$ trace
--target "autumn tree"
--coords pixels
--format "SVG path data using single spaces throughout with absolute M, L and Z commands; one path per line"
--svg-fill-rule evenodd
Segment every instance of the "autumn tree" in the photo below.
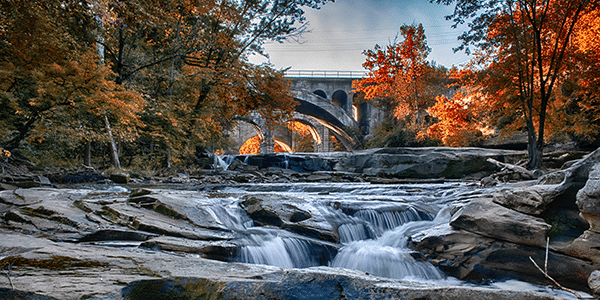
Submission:
M 575 49 L 574 54 L 571 58 L 571 67 L 566 73 L 560 92 L 557 96 L 559 118 L 563 119 L 565 129 L 571 131 L 575 137 L 583 146 L 588 145 L 598 148 L 600 140 L 600 71 L 597 67 L 600 63 L 600 9 L 586 11 L 574 31 L 573 45 Z
M 0 5 L 1 28 L 0 35 L 0 126 L 5 134 L 1 137 L 0 143 L 5 144 L 7 149 L 15 149 L 24 142 L 40 142 L 52 135 L 61 134 L 72 140 L 85 140 L 91 135 L 103 135 L 99 128 L 90 126 L 82 116 L 86 114 L 100 114 L 118 116 L 120 123 L 124 125 L 136 121 L 135 110 L 130 106 L 131 102 L 141 103 L 135 94 L 131 94 L 111 84 L 111 72 L 101 64 L 95 41 L 96 24 L 87 4 L 79 1 L 48 0 L 31 2 L 13 1 L 3 1 Z
M 363 93 L 365 99 L 376 103 L 388 111 L 393 112 L 393 116 L 415 132 L 424 129 L 424 118 L 427 114 L 426 109 L 434 104 L 436 95 L 443 94 L 446 90 L 443 82 L 446 77 L 446 69 L 430 63 L 426 60 L 431 50 L 427 44 L 423 26 L 419 25 L 403 25 L 400 29 L 402 41 L 396 41 L 385 48 L 377 44 L 374 49 L 365 51 L 366 61 L 362 66 L 369 71 L 367 77 L 352 83 L 356 92 Z
M 555 107 L 556 91 L 566 71 L 570 69 L 569 62 L 573 52 L 572 40 L 574 31 L 583 14 L 597 5 L 596 1 L 580 0 L 528 0 L 482 1 L 456 0 L 433 0 L 433 2 L 449 5 L 456 3 L 454 13 L 446 18 L 453 20 L 456 25 L 468 22 L 469 30 L 459 37 L 463 44 L 458 48 L 470 52 L 471 45 L 477 48 L 481 63 L 478 67 L 482 71 L 480 75 L 485 82 L 484 91 L 487 97 L 493 97 L 519 114 L 528 132 L 529 167 L 533 169 L 540 167 L 548 122 L 547 115 L 550 107 Z
M 289 83 L 284 80 L 282 72 L 278 72 L 267 66 L 256 66 L 248 63 L 248 54 L 264 52 L 262 46 L 266 41 L 275 40 L 282 41 L 303 31 L 303 9 L 307 7 L 316 8 L 327 1 L 316 0 L 306 1 L 295 0 L 277 1 L 177 1 L 143 0 L 126 2 L 110 0 L 102 0 L 99 12 L 103 17 L 105 29 L 103 38 L 108 60 L 117 74 L 117 83 L 133 86 L 145 95 L 148 101 L 147 109 L 142 116 L 147 126 L 142 130 L 146 139 L 162 146 L 168 152 L 177 150 L 180 154 L 193 153 L 195 146 L 208 144 L 220 139 L 221 127 L 238 115 L 242 115 L 252 111 L 258 111 L 270 119 L 291 113 L 294 102 L 289 93 Z

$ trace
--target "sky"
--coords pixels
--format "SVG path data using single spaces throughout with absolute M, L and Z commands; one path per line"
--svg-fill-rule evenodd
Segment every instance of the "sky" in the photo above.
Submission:
M 257 56 L 251 58 L 252 63 L 270 63 L 276 70 L 291 67 L 291 70 L 329 70 L 360 71 L 365 60 L 363 50 L 373 49 L 376 44 L 383 46 L 393 43 L 395 36 L 400 42 L 399 28 L 404 24 L 423 24 L 428 44 L 432 50 L 427 59 L 445 67 L 459 66 L 469 60 L 468 56 L 462 52 L 454 53 L 452 49 L 460 44 L 457 39 L 463 30 L 450 28 L 454 24 L 443 17 L 452 13 L 454 7 L 432 4 L 427 0 L 337 0 L 333 3 L 328 3 L 318 10 L 306 9 L 306 15 L 308 23 L 307 31 L 296 41 L 290 40 L 282 44 L 274 42 L 265 45 L 266 51 L 269 55 L 269 59 Z

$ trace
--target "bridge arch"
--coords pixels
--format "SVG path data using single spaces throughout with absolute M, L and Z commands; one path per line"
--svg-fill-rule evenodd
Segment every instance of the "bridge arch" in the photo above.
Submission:
M 341 107 L 344 111 L 348 111 L 348 96 L 345 91 L 341 90 L 336 90 L 332 95 L 332 99 L 331 99 L 333 103 Z
M 325 91 L 319 89 L 314 91 L 313 92 L 313 93 L 319 96 L 327 99 L 327 95 Z
M 295 109 L 296 112 L 312 117 L 320 123 L 330 129 L 347 150 L 351 150 L 361 148 L 362 146 L 352 130 L 359 127 L 352 117 L 350 117 L 342 107 L 332 103 L 325 99 L 305 90 L 294 90 L 294 98 L 298 103 Z

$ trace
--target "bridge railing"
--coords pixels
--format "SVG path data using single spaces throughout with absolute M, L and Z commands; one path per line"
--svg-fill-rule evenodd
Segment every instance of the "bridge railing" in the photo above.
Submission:
M 367 71 L 355 71 L 333 70 L 290 70 L 292 69 L 286 71 L 285 76 L 288 77 L 302 77 L 325 78 L 355 78 L 359 79 L 367 75 Z

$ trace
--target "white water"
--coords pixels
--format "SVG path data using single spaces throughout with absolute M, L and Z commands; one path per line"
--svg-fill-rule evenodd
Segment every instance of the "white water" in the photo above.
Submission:
M 301 268 L 322 265 L 359 270 L 375 275 L 392 278 L 422 280 L 436 280 L 444 278 L 443 273 L 428 262 L 415 260 L 412 251 L 407 246 L 410 235 L 432 227 L 442 221 L 442 217 L 434 218 L 440 210 L 458 204 L 474 195 L 479 195 L 482 191 L 463 184 L 389 185 L 351 184 L 306 184 L 274 184 L 250 185 L 233 188 L 225 187 L 217 188 L 219 192 L 240 196 L 257 193 L 290 197 L 303 200 L 301 209 L 310 212 L 314 219 L 323 220 L 322 228 L 332 227 L 341 240 L 336 249 L 310 238 L 272 227 L 255 227 L 249 222 L 234 225 L 229 222 L 236 219 L 229 215 L 224 218 L 236 231 L 243 231 L 246 236 L 235 260 L 240 262 L 271 265 L 286 268 Z M 247 221 L 247 217 L 238 219 Z
M 337 183 L 251 184 L 234 187 L 221 186 L 203 190 L 208 197 L 189 196 L 190 203 L 195 205 L 202 214 L 213 219 L 218 224 L 239 235 L 239 256 L 230 258 L 235 261 L 276 266 L 283 268 L 304 268 L 314 266 L 326 266 L 359 270 L 375 275 L 406 280 L 446 285 L 478 286 L 483 284 L 469 283 L 450 277 L 445 277 L 441 271 L 427 262 L 414 259 L 414 254 L 407 246 L 409 237 L 448 222 L 451 210 L 489 192 L 469 184 L 456 182 L 444 184 L 382 185 L 356 183 Z M 303 204 L 293 203 L 301 209 L 335 229 L 339 235 L 341 241 L 336 245 L 268 226 L 258 228 L 240 206 L 243 197 L 256 194 L 300 199 Z M 498 289 L 536 291 L 570 299 L 576 299 L 571 293 L 514 280 L 501 281 L 490 281 L 482 285 Z M 179 196 L 189 195 L 182 191 Z

